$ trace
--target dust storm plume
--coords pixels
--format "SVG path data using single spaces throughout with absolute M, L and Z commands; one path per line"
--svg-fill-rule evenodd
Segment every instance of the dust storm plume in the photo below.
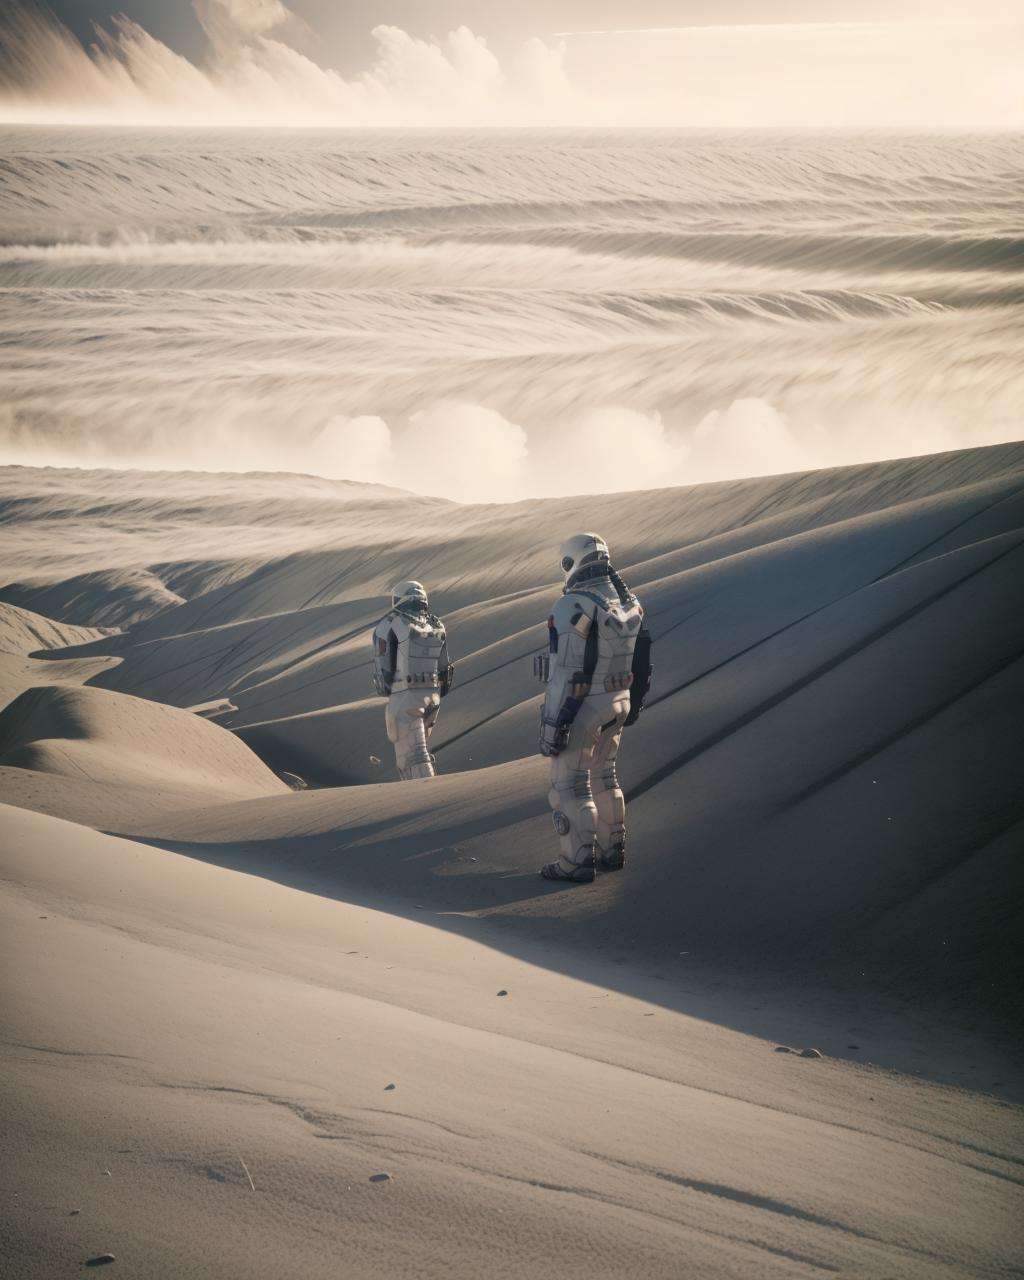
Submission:
M 346 77 L 309 57 L 310 29 L 278 0 L 196 0 L 209 50 L 200 66 L 123 17 L 96 29 L 89 49 L 40 9 L 16 7 L 4 19 L 0 75 L 4 199 L 0 225 L 0 450 L 18 464 L 277 469 L 377 481 L 465 500 L 647 487 L 836 465 L 1017 439 L 1021 429 L 1019 178 L 1024 161 L 1020 134 L 976 130 L 1019 117 L 1012 23 L 909 22 L 582 32 L 531 38 L 501 59 L 467 27 L 434 41 L 381 25 L 371 66 Z M 793 130 L 808 120 L 844 130 Z

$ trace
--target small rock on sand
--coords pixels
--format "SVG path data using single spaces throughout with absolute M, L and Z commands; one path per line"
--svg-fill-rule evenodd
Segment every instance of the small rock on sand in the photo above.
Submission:
M 96 1267 L 110 1264 L 115 1261 L 115 1255 L 108 1253 L 104 1253 L 95 1256 L 87 1260 L 84 1264 L 87 1267 Z
M 392 1180 L 392 1176 L 386 1172 L 381 1172 L 370 1176 L 369 1181 L 373 1183 L 380 1183 Z
M 396 1083 L 390 1083 L 385 1086 L 385 1091 L 391 1091 L 396 1089 Z

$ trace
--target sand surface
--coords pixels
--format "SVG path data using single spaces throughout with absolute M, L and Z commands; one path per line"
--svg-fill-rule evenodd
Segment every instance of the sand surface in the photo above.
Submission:
M 535 871 L 552 847 L 530 666 L 555 591 L 551 549 L 567 531 L 561 500 L 479 508 L 309 477 L 0 470 L 6 536 L 0 597 L 0 815 L 5 959 L 3 1055 L 13 1159 L 3 1164 L 12 1274 L 53 1277 L 109 1250 L 126 1273 L 150 1276 L 735 1275 L 993 1276 L 1019 1274 L 1023 1087 L 1019 1047 L 1024 647 L 1024 446 L 1011 445 L 868 466 L 637 494 L 591 510 L 648 610 L 656 645 L 651 707 L 622 748 L 633 844 L 627 871 L 582 890 L 545 886 Z M 369 697 L 367 637 L 392 579 L 422 578 L 446 620 L 459 675 L 434 737 L 442 777 L 431 783 L 395 783 L 378 700 Z
M 1010 1273 L 1020 1203 L 1013 1117 L 1007 1104 L 870 1068 L 774 1053 L 773 1044 L 605 987 L 596 957 L 592 980 L 566 977 L 543 951 L 532 964 L 433 926 L 303 893 L 33 814 L 7 810 L 4 862 L 6 972 L 17 974 L 4 1051 L 13 1091 L 14 1181 L 8 1184 L 13 1250 L 31 1275 L 72 1273 L 76 1260 L 110 1250 L 129 1274 L 190 1275 L 625 1275 L 793 1275 L 821 1273 L 949 1276 Z

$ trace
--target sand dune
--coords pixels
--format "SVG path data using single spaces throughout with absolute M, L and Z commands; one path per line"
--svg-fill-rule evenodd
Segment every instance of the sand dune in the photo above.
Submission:
M 50 591 L 55 616 L 66 604 L 59 593 L 60 586 L 87 574 L 147 573 L 159 578 L 164 587 L 187 599 L 215 590 L 258 568 L 259 561 L 320 543 L 341 526 L 355 543 L 387 530 L 395 499 L 403 502 L 410 517 L 452 507 L 452 503 L 406 494 L 377 485 L 327 480 L 315 476 L 251 473 L 241 477 L 202 472 L 123 472 L 13 466 L 0 468 L 0 509 L 8 520 L 5 572 L 4 598 L 28 606 L 35 596 Z M 104 607 L 106 591 L 98 590 L 92 607 Z
M 625 740 L 621 773 L 631 802 L 632 851 L 627 871 L 579 892 L 545 886 L 535 871 L 552 847 L 530 665 L 555 591 L 551 549 L 567 531 L 564 501 L 474 507 L 301 477 L 133 476 L 130 492 L 111 473 L 1 472 L 11 584 L 0 595 L 84 624 L 52 623 L 5 604 L 13 694 L 0 713 L 0 792 L 12 927 L 51 941 L 42 970 L 15 988 L 18 1139 L 39 1195 L 62 1199 L 86 1179 L 96 1152 L 131 1148 L 135 1178 L 124 1241 L 149 1274 L 275 1275 L 282 1265 L 325 1275 L 322 1232 L 345 1236 L 340 1274 L 676 1274 L 681 1253 L 698 1274 L 1002 1275 L 1020 1263 L 1009 1214 L 1019 1210 L 1020 1111 L 982 1095 L 1018 1097 L 1024 1086 L 1007 1046 L 1020 1017 L 1024 735 L 1024 444 L 831 471 L 625 496 L 582 505 L 646 604 L 657 648 L 650 709 Z M 459 667 L 434 740 L 442 776 L 433 782 L 395 783 L 380 702 L 368 695 L 367 637 L 392 580 L 412 574 L 429 583 Z M 22 1217 L 41 1275 L 84 1235 Z M 28 1153 L 71 1124 L 74 1158 L 56 1174 Z M 67 572 L 40 552 L 39 525 L 69 532 Z M 68 972 L 117 999 L 77 1006 L 61 986 Z M 118 1228 L 109 1184 L 96 1207 L 96 1250 Z M 499 1268 L 480 1260 L 478 1236 L 506 1230 Z M 826 1063 L 773 1054 L 777 1040 L 823 1048 Z M 382 1089 L 397 1074 L 420 1081 L 409 1107 Z M 205 1253 L 170 1260 L 186 1219 Z M 255 1194 L 233 1153 L 259 1158 Z M 895 1076 L 856 1067 L 864 1047 Z M 367 1183 L 376 1163 L 396 1174 L 393 1186 Z M 268 1197 L 247 1209 L 209 1194 Z M 123 1140 L 102 1117 L 124 1105 Z M 103 511 L 104 545 L 87 531 Z M 153 1234 L 167 1202 L 173 1225 Z
M 874 1069 L 776 1054 L 770 1040 L 733 1031 L 587 980 L 558 975 L 557 954 L 517 961 L 469 937 L 267 883 L 22 811 L 4 811 L 3 902 L 9 993 L 5 1062 L 15 1101 L 8 1130 L 19 1173 L 8 1221 L 21 1275 L 55 1275 L 100 1252 L 114 1252 L 118 1265 L 154 1276 L 521 1275 L 676 1276 L 680 1267 L 718 1277 L 848 1274 L 947 1277 L 1008 1274 L 1018 1250 L 1019 1192 L 1005 1107 Z
M 624 749 L 622 772 L 631 799 L 637 858 L 628 880 L 601 885 L 572 908 L 572 922 L 531 876 L 550 843 L 539 764 L 512 764 L 535 753 L 537 695 L 529 671 L 552 593 L 541 557 L 550 556 L 560 505 L 537 501 L 506 508 L 444 508 L 448 534 L 432 529 L 415 562 L 445 614 L 460 670 L 433 743 L 446 778 L 434 790 L 445 812 L 433 822 L 434 802 L 393 783 L 380 705 L 368 692 L 366 635 L 382 608 L 380 560 L 364 546 L 368 525 L 335 532 L 333 546 L 279 555 L 244 573 L 208 565 L 211 588 L 132 627 L 127 634 L 66 651 L 91 654 L 115 649 L 118 660 L 90 682 L 134 695 L 124 725 L 151 699 L 187 707 L 230 699 L 228 711 L 207 713 L 276 769 L 330 790 L 209 811 L 230 795 L 212 786 L 187 807 L 159 799 L 151 775 L 112 805 L 107 787 L 115 769 L 50 789 L 27 768 L 5 774 L 6 798 L 115 831 L 215 849 L 243 842 L 268 874 L 311 876 L 336 895 L 363 890 L 553 922 L 585 941 L 591 928 L 671 950 L 681 937 L 708 954 L 830 959 L 891 973 L 893 954 L 926 990 L 1012 1001 L 1021 969 L 998 941 L 1020 901 L 1012 880 L 1004 883 L 999 910 L 961 915 L 961 891 L 946 893 L 971 857 L 981 863 L 1021 823 L 1019 699 L 1024 647 L 1024 447 L 1008 447 L 862 468 L 626 497 L 618 521 L 632 520 L 622 567 L 645 600 L 656 640 L 658 672 L 647 715 Z M 396 548 L 410 545 L 415 513 L 383 558 L 397 575 Z M 116 692 L 110 692 L 105 735 L 117 736 Z M 929 901 L 927 937 L 903 921 L 918 915 Z M 502 595 L 487 599 L 500 567 Z M 352 787 L 371 786 L 365 805 Z M 192 564 L 193 591 L 205 578 Z M 166 478 L 160 518 L 168 519 Z
M 100 628 L 71 626 L 0 601 L 0 706 L 6 705 L 25 689 L 41 683 L 81 684 L 119 662 L 119 658 L 109 653 L 105 630 Z M 60 656 L 70 650 L 87 647 L 97 642 L 102 651 L 92 656 Z
M 116 820 L 116 811 L 141 807 L 143 812 L 190 809 L 198 805 L 284 793 L 290 789 L 234 736 L 204 718 L 153 702 L 96 689 L 49 685 L 26 690 L 0 712 L 0 766 L 11 792 L 22 802 L 45 808 L 54 805 L 100 827 Z
M 6 517 L 3 599 L 15 591 L 49 588 L 77 574 L 146 567 L 187 601 L 245 580 L 226 602 L 217 597 L 216 624 L 353 596 L 357 584 L 379 593 L 399 569 L 418 568 L 444 596 L 446 610 L 503 592 L 479 592 L 491 583 L 514 590 L 551 583 L 550 538 L 557 540 L 566 520 L 568 499 L 530 500 L 511 504 L 461 505 L 376 486 L 302 475 L 91 471 L 4 466 L 0 471 L 0 510 Z M 779 520 L 769 531 L 775 537 L 988 480 L 1010 479 L 1021 470 L 1024 446 L 1007 445 L 797 474 L 624 494 L 613 502 L 605 494 L 572 508 L 598 513 L 625 566 L 671 551 L 730 536 L 748 546 L 767 540 L 757 529 L 762 520 Z M 194 624 L 194 610 L 164 614 L 162 634 Z M 471 558 L 474 594 L 458 587 Z
M 85 616 L 97 624 L 116 628 L 131 624 L 174 605 L 183 603 L 183 599 L 150 570 L 132 567 L 96 571 L 79 575 L 51 584 L 10 584 L 5 591 L 6 600 L 16 604 L 21 600 L 30 600 L 35 607 L 50 616 L 73 622 Z
M 897 922 L 942 880 L 1021 821 L 1015 767 L 1021 744 L 1011 711 L 1019 688 L 1023 622 L 1019 591 L 1024 532 L 1024 449 L 1009 447 L 893 464 L 624 498 L 620 521 L 633 520 L 624 568 L 646 602 L 657 642 L 658 675 L 648 715 L 624 752 L 623 775 L 632 800 L 640 856 L 626 890 L 607 885 L 574 909 L 633 935 L 643 919 L 648 941 L 670 947 L 680 935 L 713 952 L 854 953 L 864 962 L 877 951 L 876 918 L 890 919 L 890 941 L 935 984 L 1012 990 L 1018 968 L 992 973 L 984 937 L 938 953 L 904 938 Z M 109 693 L 101 743 L 75 749 L 128 755 L 140 697 L 185 706 L 230 700 L 230 710 L 208 712 L 273 766 L 319 786 L 371 784 L 377 822 L 372 837 L 349 815 L 362 809 L 349 790 L 270 801 L 271 808 L 204 816 L 211 804 L 237 797 L 208 781 L 187 807 L 162 798 L 196 785 L 171 770 L 125 774 L 133 789 L 111 805 L 118 766 L 79 775 L 54 792 L 25 767 L 6 776 L 7 797 L 116 831 L 215 846 L 240 840 L 277 843 L 266 861 L 278 869 L 311 864 L 302 841 L 372 845 L 374 853 L 331 869 L 331 892 L 358 885 L 442 902 L 452 891 L 448 854 L 425 819 L 416 846 L 433 858 L 410 865 L 391 856 L 409 834 L 404 801 L 375 785 L 392 777 L 380 706 L 367 695 L 366 634 L 381 609 L 381 559 L 363 544 L 370 530 L 360 504 L 357 530 L 336 530 L 332 545 L 239 565 L 189 565 L 193 596 L 116 636 L 63 650 L 84 657 L 117 656 L 91 683 L 136 695 L 121 718 Z M 460 508 L 441 503 L 449 533 L 431 529 L 416 561 L 446 614 L 460 674 L 435 738 L 447 807 L 463 796 L 482 812 L 444 826 L 450 840 L 477 839 L 474 874 L 457 865 L 460 908 L 491 911 L 508 899 L 494 876 L 529 876 L 549 843 L 538 769 L 508 766 L 535 751 L 536 696 L 528 670 L 551 594 L 540 565 L 557 504 L 536 501 L 509 508 Z M 559 917 L 546 895 L 524 880 L 522 914 Z M 954 894 L 932 924 L 940 938 L 961 935 Z M 412 514 L 385 555 L 395 577 L 397 550 L 412 543 Z M 163 476 L 160 505 L 141 532 L 174 517 Z M 338 516 L 351 529 L 350 487 L 342 487 Z M 743 926 L 725 934 L 719 922 L 739 910 Z M 504 595 L 487 600 L 500 566 Z M 816 874 L 823 848 L 830 858 L 828 876 Z M 287 503 L 279 490 L 277 516 L 288 524 Z M 173 729 L 196 729 L 195 717 L 183 717 Z M 231 480 L 216 487 L 221 495 L 245 485 Z M 183 495 L 193 500 L 196 477 L 186 478 Z M 489 780 L 461 775 L 485 767 Z M 492 847 L 487 831 L 509 833 Z M 982 933 L 998 935 L 999 914 Z

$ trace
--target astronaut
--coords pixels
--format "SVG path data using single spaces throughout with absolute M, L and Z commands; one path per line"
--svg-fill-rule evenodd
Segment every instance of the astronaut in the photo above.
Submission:
M 541 716 L 540 752 L 551 759 L 550 802 L 561 851 L 557 860 L 542 867 L 541 876 L 550 880 L 586 883 L 594 880 L 596 870 L 611 871 L 623 868 L 625 857 L 625 798 L 617 780 L 616 761 L 623 728 L 637 721 L 652 679 L 651 640 L 639 602 L 610 564 L 607 543 L 596 534 L 582 533 L 569 538 L 560 549 L 560 563 L 566 579 L 563 593 L 548 621 L 548 652 L 535 658 L 535 672 L 547 686 Z
M 394 747 L 398 772 L 403 780 L 435 777 L 434 761 L 427 744 L 438 715 L 441 699 L 451 690 L 455 667 L 449 660 L 444 623 L 429 610 L 426 591 L 418 581 L 404 581 L 395 586 L 392 595 L 392 607 L 376 626 L 373 635 L 373 682 L 376 692 L 387 699 L 386 718 L 387 736 Z

